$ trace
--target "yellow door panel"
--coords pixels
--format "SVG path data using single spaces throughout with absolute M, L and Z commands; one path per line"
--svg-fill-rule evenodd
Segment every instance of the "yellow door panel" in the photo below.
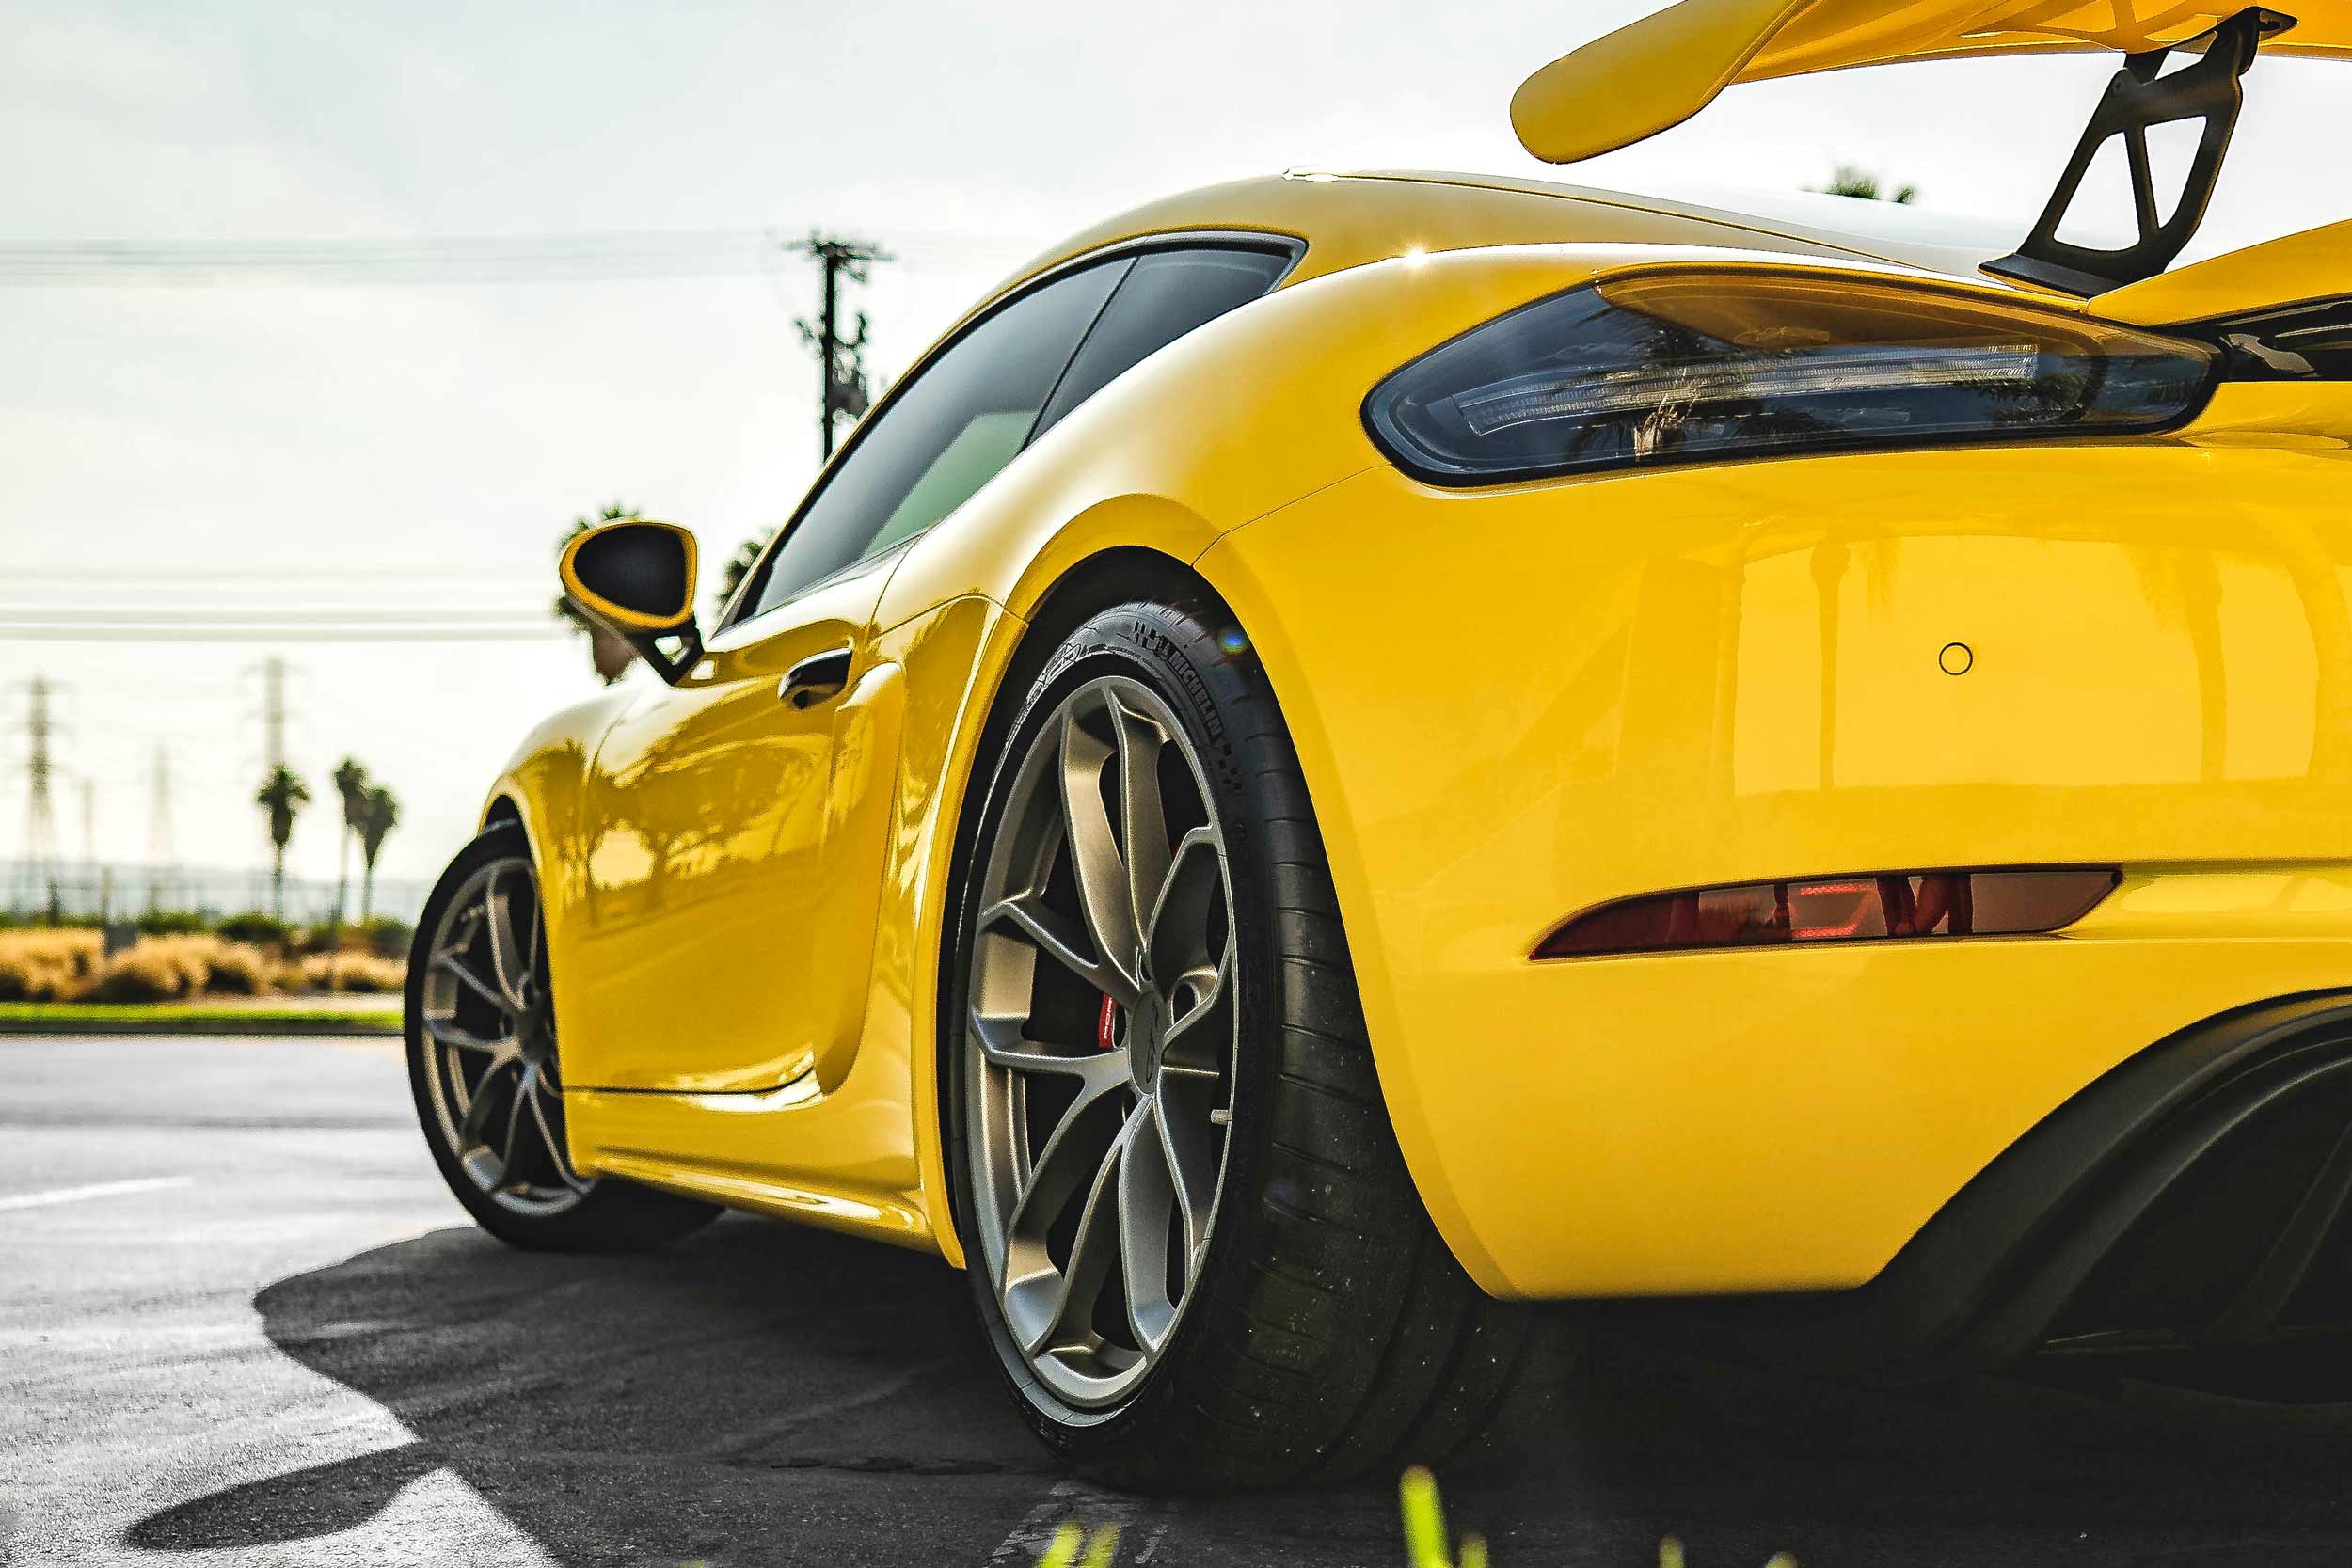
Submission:
M 757 1092 L 659 1094 L 576 1092 L 567 1098 L 575 1158 L 585 1167 L 905 1244 L 936 1247 L 959 1262 L 942 1175 L 933 1070 L 935 954 L 950 915 L 944 901 L 955 814 L 972 767 L 993 679 L 1016 642 L 1022 624 L 984 599 L 964 596 L 874 637 L 870 681 L 888 697 L 845 712 L 834 769 L 860 844 L 869 827 L 885 849 L 877 866 L 844 875 L 827 894 L 834 914 L 811 924 L 843 945 L 842 974 L 856 974 L 855 999 L 841 1005 L 846 1047 L 819 1046 L 813 1071 L 782 1087 Z M 713 963 L 751 964 L 757 955 L 714 955 Z
M 571 902 L 550 911 L 551 957 L 568 1074 L 579 1085 L 710 1091 L 771 1088 L 851 1049 L 862 1003 L 898 720 L 898 686 L 870 657 L 869 620 L 891 558 L 840 577 L 721 637 L 691 677 L 675 689 L 654 687 L 607 732 L 586 780 L 581 818 L 594 825 Z M 800 661 L 841 648 L 851 649 L 850 683 L 844 694 L 800 710 L 780 698 L 780 681 Z

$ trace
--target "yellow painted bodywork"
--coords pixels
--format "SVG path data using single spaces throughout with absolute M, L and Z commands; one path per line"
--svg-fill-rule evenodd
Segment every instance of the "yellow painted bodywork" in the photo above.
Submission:
M 2210 5 L 2188 0 L 1679 0 L 1544 66 L 1522 84 L 1511 103 L 1513 125 L 1530 153 L 1555 164 L 1581 161 L 1645 139 L 1690 119 L 1736 83 L 1903 61 L 1980 55 L 2102 50 L 2139 53 L 2192 40 L 2246 8 L 2228 0 Z M 2297 24 L 2263 44 L 2265 55 L 2352 60 L 2352 0 L 2307 0 L 2283 8 Z
M 2189 428 L 2162 437 L 1718 463 L 1473 490 L 1435 490 L 1396 471 L 1366 437 L 1359 405 L 1380 377 L 1435 344 L 1525 302 L 1631 267 L 1792 265 L 1882 284 L 1903 268 L 1665 210 L 1471 182 L 1387 177 L 1257 182 L 1146 209 L 1064 249 L 1184 230 L 1291 232 L 1309 247 L 1286 286 L 1164 349 L 1075 410 L 932 531 L 712 641 L 707 662 L 675 691 L 641 677 L 541 727 L 496 786 L 490 810 L 519 815 L 541 859 L 574 1156 L 581 1166 L 940 1252 L 958 1262 L 940 1150 L 935 1011 L 955 829 L 974 804 L 980 734 L 1036 607 L 1078 566 L 1114 548 L 1187 565 L 1225 600 L 1265 669 L 1295 739 L 1330 855 L 1380 1077 L 1409 1165 L 1442 1235 L 1490 1291 L 1551 1296 L 1784 1289 L 1861 1283 L 1989 1159 L 2099 1073 L 2183 1023 L 2277 993 L 2352 983 L 2352 408 L 2329 388 L 2229 387 Z M 1662 888 L 1867 869 L 2056 862 L 2120 863 L 2127 884 L 2085 924 L 2056 937 L 1534 963 L 1532 945 L 1568 912 Z M 850 692 L 804 715 L 773 700 L 785 667 L 843 643 L 856 650 Z M 1975 652 L 1966 676 L 1944 675 L 1937 652 L 1957 640 Z
M 2088 309 L 2107 319 L 2147 325 L 2204 321 L 2265 308 L 2312 302 L 2341 295 L 2352 287 L 2352 221 L 2348 219 L 2257 244 L 2108 292 L 2092 300 Z

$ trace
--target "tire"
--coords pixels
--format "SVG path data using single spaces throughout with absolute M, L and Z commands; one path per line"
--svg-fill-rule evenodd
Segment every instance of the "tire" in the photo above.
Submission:
M 405 995 L 405 1034 L 412 1094 L 425 1141 L 450 1191 L 484 1230 L 518 1248 L 576 1251 L 629 1250 L 660 1244 L 702 1227 L 720 1212 L 712 1206 L 608 1178 L 582 1177 L 572 1167 L 564 1139 L 561 1084 L 535 878 L 525 832 L 512 821 L 493 824 L 459 852 L 435 887 L 417 924 Z
M 1043 1443 L 1076 1469 L 1116 1485 L 1149 1491 L 1229 1490 L 1347 1480 L 1410 1463 L 1440 1466 L 1498 1446 L 1542 1415 L 1574 1352 L 1555 1316 L 1483 1295 L 1438 1236 L 1403 1162 L 1376 1077 L 1322 841 L 1292 744 L 1258 662 L 1222 612 L 1201 606 L 1134 602 L 1093 615 L 1052 654 L 1009 729 L 976 832 L 945 992 L 942 1069 L 956 1218 L 986 1337 L 1020 1408 Z M 1089 1192 L 1118 1196 L 1120 1285 L 1089 1285 L 1104 1266 L 1080 1258 L 1100 1204 L 1057 1234 L 1028 1211 L 1068 1183 L 1058 1165 L 1077 1117 L 1054 1122 L 1064 1145 L 1032 1132 L 1038 1046 L 1064 1071 L 1071 1015 L 1045 936 L 1074 945 L 1056 909 L 1091 920 L 1073 817 L 1092 818 L 1084 787 L 1097 733 L 1111 736 L 1108 778 L 1158 777 L 1164 837 L 1177 837 L 1172 780 L 1190 774 L 1222 846 L 1229 927 L 1187 974 L 1231 959 L 1225 990 L 1127 1006 L 1104 993 L 1095 1050 L 1125 1054 L 1133 1101 Z M 1136 1060 L 1185 1049 L 1194 1073 L 1206 1052 L 1154 1009 L 1185 1017 L 1203 993 L 1232 1009 L 1230 1055 L 1220 1065 L 1224 1139 L 1202 1252 L 1151 1262 L 1156 1225 L 1130 1220 L 1128 1166 L 1151 1148 L 1136 1121 L 1175 1128 L 1184 1117 L 1173 1079 Z M 1080 788 L 1059 797 L 1065 838 L 1054 850 L 1035 764 L 1041 744 Z M 1108 818 L 1151 819 L 1120 783 L 1100 788 Z M 1099 1291 L 1090 1310 L 1031 1311 L 1032 1296 L 1070 1301 L 1084 1288 Z M 1200 830 L 1183 834 L 1154 911 L 1174 907 L 1184 848 Z M 1162 929 L 1144 930 L 1133 965 L 1157 973 Z M 1157 1287 L 1187 1263 L 1171 1329 Z M 1169 1172 L 1185 1164 L 1171 1134 L 1162 1161 Z M 1098 981 L 1108 946 L 1088 930 Z M 1172 772 L 1167 759 L 1176 742 L 1190 768 Z M 1131 766 L 1121 736 L 1153 766 Z M 1071 876 L 1035 869 L 1058 858 Z

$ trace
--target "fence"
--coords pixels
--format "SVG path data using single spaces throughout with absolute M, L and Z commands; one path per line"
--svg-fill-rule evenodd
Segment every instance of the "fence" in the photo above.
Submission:
M 132 918 L 151 911 L 199 913 L 209 918 L 254 911 L 272 911 L 278 908 L 267 870 L 72 863 L 48 869 L 22 860 L 0 860 L 0 910 L 18 919 L 56 916 L 69 919 Z M 335 882 L 288 877 L 283 889 L 283 917 L 295 924 L 317 924 L 331 918 L 337 899 Z M 371 912 L 414 923 L 430 887 L 424 882 L 380 878 L 373 884 Z M 359 911 L 360 880 L 355 873 L 345 907 L 346 919 L 357 919 Z

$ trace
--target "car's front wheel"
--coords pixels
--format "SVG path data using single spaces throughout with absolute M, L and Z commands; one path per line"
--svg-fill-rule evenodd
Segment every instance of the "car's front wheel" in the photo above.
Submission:
M 1089 619 L 1050 658 L 1010 729 L 981 813 L 951 977 L 946 1054 L 957 1216 L 974 1288 L 998 1361 L 1039 1435 L 1074 1465 L 1115 1482 L 1147 1488 L 1242 1487 L 1350 1477 L 1392 1463 L 1440 1464 L 1540 1404 L 1565 1344 L 1548 1320 L 1481 1294 L 1437 1235 L 1404 1167 L 1375 1074 L 1322 843 L 1286 730 L 1252 654 L 1213 610 L 1136 602 Z
M 418 1116 L 435 1162 L 453 1195 L 484 1229 L 516 1246 L 573 1250 L 620 1249 L 654 1244 L 705 1225 L 719 1212 L 709 1205 L 578 1171 L 567 1145 L 564 1089 L 538 884 L 526 835 L 518 823 L 494 823 L 456 856 L 428 898 L 416 927 L 405 990 L 405 1027 L 410 1079 Z

